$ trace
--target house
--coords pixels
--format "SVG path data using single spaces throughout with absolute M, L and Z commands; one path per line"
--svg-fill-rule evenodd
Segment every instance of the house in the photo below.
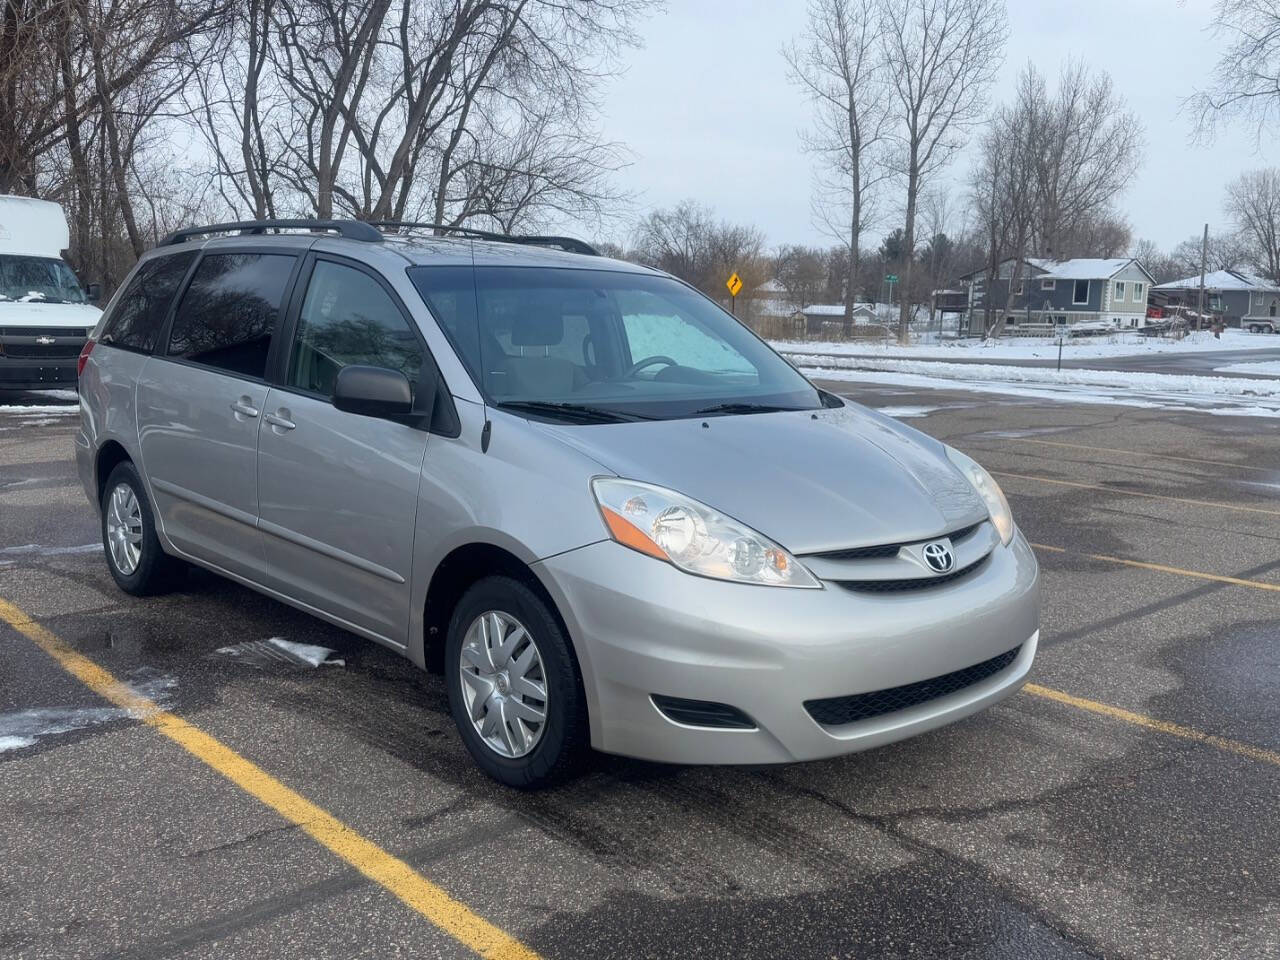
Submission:
M 1204 279 L 1205 295 L 1205 311 L 1220 315 L 1227 326 L 1248 328 L 1251 321 L 1280 324 L 1280 284 L 1237 270 L 1217 270 L 1206 274 Z M 1201 277 L 1195 276 L 1156 285 L 1152 289 L 1153 297 L 1170 306 L 1198 309 Z
M 1015 278 L 1016 259 L 1011 258 L 1002 262 L 988 292 L 985 268 L 959 278 L 968 295 L 967 324 L 969 335 L 983 335 L 988 300 L 992 305 L 993 317 L 1004 311 L 1009 302 L 1009 290 L 1013 287 L 1012 305 L 1006 316 L 1006 326 L 1053 324 L 1057 325 L 1102 324 L 1113 327 L 1139 327 L 1145 325 L 1148 294 L 1154 279 L 1135 258 L 1053 260 L 1030 257 L 1023 262 L 1021 274 Z

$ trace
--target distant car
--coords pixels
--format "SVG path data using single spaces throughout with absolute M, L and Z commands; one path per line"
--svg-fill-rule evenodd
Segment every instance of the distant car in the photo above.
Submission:
M 77 377 L 77 359 L 102 312 L 92 304 L 71 268 L 60 258 L 70 239 L 66 217 L 59 204 L 25 197 L 0 196 L 0 391 L 73 387 Z
M 763 764 L 830 757 L 891 742 L 965 717 L 1009 696 L 1025 682 L 1039 639 L 1038 565 L 993 477 L 969 457 L 910 427 L 817 388 L 732 316 L 688 285 L 658 271 L 594 255 L 583 243 L 552 238 L 385 237 L 367 223 L 254 223 L 184 232 L 144 256 L 109 308 L 80 378 L 79 472 L 88 498 L 100 509 L 108 569 L 121 590 L 140 595 L 171 585 L 176 561 L 188 560 L 378 642 L 422 665 L 443 670 L 459 735 L 481 768 L 509 786 L 538 787 L 574 770 L 586 747 L 665 762 Z

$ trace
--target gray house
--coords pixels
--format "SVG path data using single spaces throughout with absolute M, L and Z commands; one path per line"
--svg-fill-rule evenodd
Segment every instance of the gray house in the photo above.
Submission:
M 1280 284 L 1237 270 L 1219 270 L 1205 274 L 1205 310 L 1222 316 L 1226 325 L 1248 329 L 1250 324 L 1280 326 Z M 1199 302 L 1200 276 L 1196 276 L 1153 286 L 1153 294 L 1172 306 L 1182 306 L 1195 310 Z
M 1051 260 L 1030 257 L 1023 263 L 1020 275 L 1014 278 L 1016 262 L 1013 258 L 1002 262 L 989 291 L 985 268 L 959 278 L 968 295 L 967 326 L 971 335 L 982 335 L 988 301 L 992 304 L 993 317 L 1004 311 L 1009 301 L 1009 290 L 1013 288 L 1012 307 L 1006 315 L 1006 326 L 1015 329 L 1022 325 L 1056 325 L 1101 324 L 1113 327 L 1137 328 L 1145 324 L 1148 294 L 1154 278 L 1134 258 Z

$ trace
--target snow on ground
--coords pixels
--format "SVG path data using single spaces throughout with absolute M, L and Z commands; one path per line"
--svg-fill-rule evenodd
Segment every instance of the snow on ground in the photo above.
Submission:
M 290 641 L 280 637 L 273 637 L 268 639 L 269 643 L 314 667 L 325 665 L 345 666 L 345 661 L 341 659 L 328 659 L 336 651 L 321 646 L 306 644 Z
M 792 354 L 791 358 L 803 368 L 830 370 L 850 369 L 922 375 L 961 381 L 1007 381 L 1019 383 L 1121 388 L 1143 393 L 1178 394 L 1223 397 L 1252 397 L 1275 398 L 1280 405 L 1280 379 L 1250 379 L 1105 370 L 1069 369 L 1058 371 L 1051 368 L 988 364 L 951 363 L 910 359 L 851 358 L 834 360 L 818 355 Z
M 788 354 L 801 353 L 845 354 L 863 356 L 944 359 L 1057 359 L 1058 340 L 1050 338 L 1030 338 L 1010 337 L 999 340 L 965 339 L 938 343 L 901 345 L 872 342 L 769 341 L 773 347 Z M 1142 336 L 1136 333 L 1120 333 L 1094 338 L 1069 338 L 1063 341 L 1062 356 L 1064 360 L 1095 359 L 1163 353 L 1191 353 L 1251 349 L 1280 349 L 1280 336 L 1259 335 L 1236 330 L 1226 330 L 1219 340 L 1207 331 L 1190 333 L 1181 340 Z
M 908 405 L 888 406 L 876 408 L 879 413 L 899 419 L 905 419 L 922 417 L 942 408 L 937 406 Z
M 119 707 L 59 707 L 30 708 L 0 714 L 0 753 L 35 745 L 40 737 L 70 732 L 117 720 L 138 718 L 133 711 Z M 172 677 L 150 674 L 144 679 L 132 681 L 124 685 L 131 693 L 163 706 L 167 705 L 177 681 Z
M 840 367 L 804 366 L 803 373 L 812 378 L 904 387 L 968 391 L 1058 402 L 1113 405 L 1237 416 L 1280 417 L 1280 383 L 1271 394 L 1196 393 L 1170 384 L 1170 389 L 1161 390 L 1150 385 L 1136 389 L 1123 383 L 1124 378 L 1140 375 L 1118 373 L 1118 382 L 1090 384 L 1069 378 L 1066 374 L 1099 373 L 1103 371 L 1063 371 L 1059 379 L 1031 380 L 1006 379 L 1000 376 L 983 376 L 982 372 L 1023 371 L 1038 369 L 984 365 L 920 363 L 918 367 L 924 373 L 898 372 Z M 1221 378 L 1167 376 L 1170 381 L 1208 380 L 1217 383 L 1253 384 L 1267 382 Z M 933 375 L 939 366 L 974 372 L 962 379 L 947 374 Z M 1163 375 L 1146 374 L 1142 377 L 1158 377 Z
M 0 547 L 0 557 L 32 555 L 47 556 L 93 553 L 102 552 L 104 548 L 101 542 L 69 546 L 50 546 L 35 544 L 29 544 L 14 546 Z
M 34 415 L 45 416 L 70 416 L 80 413 L 78 404 L 17 405 L 6 405 L 0 404 L 0 413 L 9 414 L 14 414 L 25 417 Z
M 1246 362 L 1230 364 L 1215 368 L 1215 372 L 1250 374 L 1260 376 L 1280 376 L 1280 362 Z

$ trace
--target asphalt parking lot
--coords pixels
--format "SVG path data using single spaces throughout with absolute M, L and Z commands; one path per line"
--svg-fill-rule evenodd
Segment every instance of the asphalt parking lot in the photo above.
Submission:
M 468 943 L 494 956 L 665 957 L 1280 958 L 1280 446 L 1272 420 L 1033 401 L 936 390 L 916 392 L 843 383 L 830 387 L 896 413 L 981 460 L 1000 480 L 1043 566 L 1042 646 L 1028 690 L 982 715 L 903 743 L 833 761 L 766 769 L 668 767 L 602 756 L 592 773 L 561 789 L 527 796 L 487 780 L 467 757 L 447 712 L 443 684 L 378 647 L 213 576 L 193 572 L 179 594 L 135 601 L 113 588 L 70 454 L 75 415 L 28 396 L 0 414 L 0 915 L 0 956 L 28 958 L 173 957 L 448 957 L 473 955 Z M 76 674 L 100 685 L 118 678 L 169 712 L 147 724 L 91 690 Z M 269 637 L 330 647 L 343 665 L 314 666 L 272 653 Z

